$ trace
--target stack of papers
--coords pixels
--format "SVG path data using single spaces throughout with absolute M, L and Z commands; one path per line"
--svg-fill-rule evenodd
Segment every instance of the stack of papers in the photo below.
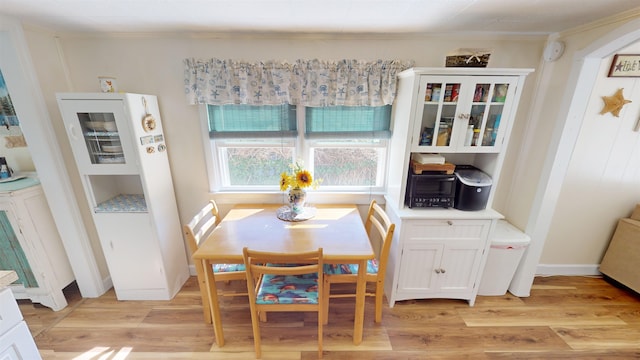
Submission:
M 442 156 L 438 154 L 426 153 L 413 153 L 411 157 L 412 160 L 418 163 L 423 164 L 444 164 L 446 159 Z

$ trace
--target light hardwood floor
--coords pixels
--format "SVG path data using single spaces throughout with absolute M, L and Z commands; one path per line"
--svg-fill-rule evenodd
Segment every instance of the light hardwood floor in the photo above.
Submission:
M 519 299 L 509 294 L 496 297 L 478 297 L 474 307 L 469 307 L 465 301 L 438 299 L 398 302 L 394 308 L 384 307 L 382 324 L 373 323 L 373 299 L 367 299 L 363 344 L 356 346 L 352 345 L 353 299 L 332 299 L 329 321 L 324 333 L 324 359 L 395 359 L 640 359 L 640 295 L 612 284 L 600 277 L 537 277 L 529 297 Z M 221 349 L 215 346 L 212 326 L 203 322 L 199 292 L 193 276 L 172 301 L 117 301 L 112 290 L 97 299 L 82 299 L 74 286 L 66 290 L 70 305 L 58 313 L 21 299 L 20 306 L 44 360 L 74 359 L 78 360 L 197 359 L 254 359 L 251 325 L 246 297 L 226 297 L 222 300 L 223 320 L 226 343 Z M 273 314 L 263 326 L 263 359 L 316 359 L 316 314 Z M 238 282 L 226 286 L 243 290 L 244 285 Z

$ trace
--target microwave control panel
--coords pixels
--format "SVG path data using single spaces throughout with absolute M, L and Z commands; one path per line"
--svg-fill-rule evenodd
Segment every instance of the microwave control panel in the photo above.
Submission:
M 412 197 L 408 203 L 409 208 L 419 207 L 439 207 L 446 208 L 453 207 L 453 198 L 449 197 Z

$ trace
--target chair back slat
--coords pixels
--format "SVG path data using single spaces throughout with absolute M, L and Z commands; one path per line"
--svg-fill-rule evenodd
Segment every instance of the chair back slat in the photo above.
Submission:
M 318 357 L 322 358 L 322 338 L 324 321 L 322 311 L 323 307 L 323 252 L 321 247 L 315 251 L 292 253 L 279 253 L 250 250 L 246 246 L 243 250 L 243 256 L 246 272 L 247 286 L 251 311 L 253 333 L 256 358 L 261 358 L 261 341 L 259 319 L 261 313 L 272 311 L 316 311 L 318 315 Z M 287 286 L 294 284 L 295 280 L 291 280 L 286 276 L 297 276 L 306 274 L 317 274 L 317 281 L 311 285 L 312 290 L 292 290 L 295 298 L 289 298 L 290 302 L 272 292 L 266 293 L 262 292 L 259 300 L 258 294 L 271 286 L 277 285 L 281 281 Z M 276 279 L 270 275 L 283 276 L 278 281 L 270 282 Z M 314 296 L 318 298 L 310 301 L 310 296 Z M 302 297 L 305 301 L 299 302 Z M 306 295 L 302 296 L 301 291 Z
M 374 234 L 380 239 L 381 243 L 377 255 L 380 265 L 385 264 L 390 250 L 391 240 L 395 229 L 395 225 L 390 219 L 384 210 L 377 204 L 375 200 L 372 200 L 369 209 L 365 225 L 366 230 L 373 247 Z
M 219 215 L 217 206 L 214 201 L 210 201 L 207 205 L 202 208 L 188 223 L 183 226 L 184 232 L 192 255 L 198 248 L 201 241 L 207 237 L 216 226 L 219 221 Z

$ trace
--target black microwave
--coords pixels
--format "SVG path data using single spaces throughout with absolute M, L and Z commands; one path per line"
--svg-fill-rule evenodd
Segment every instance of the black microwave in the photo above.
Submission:
M 439 207 L 446 208 L 453 207 L 456 190 L 456 178 L 455 174 L 429 173 L 416 174 L 410 171 L 408 178 L 405 200 L 406 205 L 410 208 L 418 208 Z

